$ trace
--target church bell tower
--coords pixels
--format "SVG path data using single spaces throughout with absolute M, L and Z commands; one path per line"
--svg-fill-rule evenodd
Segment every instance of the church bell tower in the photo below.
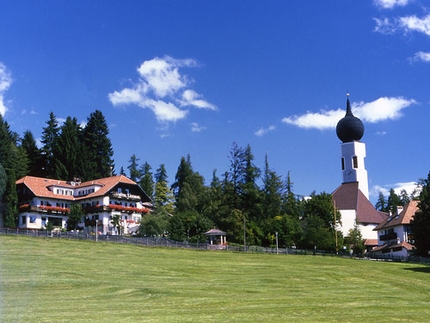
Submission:
M 365 195 L 367 199 L 369 198 L 368 183 L 368 177 L 364 162 L 366 155 L 366 151 L 365 144 L 360 141 L 364 133 L 364 126 L 361 120 L 353 115 L 350 104 L 349 98 L 349 94 L 347 94 L 346 111 L 346 115 L 338 123 L 336 127 L 336 133 L 338 137 L 342 142 L 341 147 L 341 164 L 343 180 L 343 183 L 347 183 L 358 182 L 358 189 Z

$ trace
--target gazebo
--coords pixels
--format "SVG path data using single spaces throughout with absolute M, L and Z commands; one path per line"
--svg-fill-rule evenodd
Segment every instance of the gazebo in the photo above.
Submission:
M 227 233 L 218 229 L 215 228 L 210 230 L 205 233 L 209 238 L 209 242 L 208 247 L 210 249 L 225 249 L 227 245 L 226 237 Z

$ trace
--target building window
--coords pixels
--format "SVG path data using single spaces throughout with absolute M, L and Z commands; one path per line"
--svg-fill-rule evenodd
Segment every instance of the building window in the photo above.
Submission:
M 353 168 L 358 168 L 358 161 L 357 156 L 353 156 Z
M 21 221 L 22 219 L 21 224 L 24 225 L 26 224 L 26 216 L 22 216 Z
M 341 161 L 342 170 L 345 170 L 345 160 L 342 156 Z
M 30 216 L 30 223 L 36 223 L 36 216 Z

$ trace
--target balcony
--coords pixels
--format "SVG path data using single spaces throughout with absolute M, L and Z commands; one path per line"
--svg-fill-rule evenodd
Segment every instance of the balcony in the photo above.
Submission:
M 110 197 L 113 198 L 121 200 L 127 200 L 136 201 L 140 201 L 141 199 L 142 198 L 138 195 L 135 195 L 127 193 L 117 192 L 118 191 L 113 191 L 111 192 L 110 193 Z
M 140 208 L 134 207 L 128 207 L 120 205 L 109 204 L 109 208 L 113 211 L 118 211 L 124 213 L 130 213 L 128 214 L 135 213 L 148 213 L 149 211 L 150 210 L 144 207 Z
M 397 234 L 396 232 L 392 232 L 384 235 L 379 236 L 380 241 L 394 240 L 397 239 Z
M 70 213 L 70 209 L 68 208 L 61 207 L 55 206 L 49 206 L 43 205 L 35 206 L 31 206 L 28 204 L 24 204 L 19 206 L 19 213 L 31 211 L 39 212 L 43 212 L 57 214 L 65 214 Z

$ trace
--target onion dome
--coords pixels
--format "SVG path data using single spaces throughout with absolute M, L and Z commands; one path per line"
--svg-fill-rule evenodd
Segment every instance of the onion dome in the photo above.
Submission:
M 346 142 L 359 141 L 363 137 L 364 131 L 364 126 L 361 120 L 353 115 L 351 110 L 349 98 L 349 93 L 347 96 L 347 102 L 346 113 L 345 117 L 340 120 L 339 121 L 336 127 L 336 133 L 338 137 L 342 142 Z

